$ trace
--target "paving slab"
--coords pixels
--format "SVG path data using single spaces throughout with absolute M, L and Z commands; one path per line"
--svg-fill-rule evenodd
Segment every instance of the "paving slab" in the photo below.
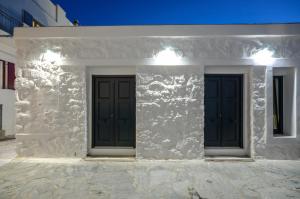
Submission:
M 0 141 L 0 166 L 4 165 L 8 163 L 12 160 L 17 156 L 16 153 L 16 143 L 17 143 L 15 139 L 7 139 L 9 140 L 4 140 Z
M 251 198 L 300 198 L 300 161 L 284 161 L 258 160 L 254 162 L 243 162 L 233 161 L 214 162 L 201 160 L 177 161 L 167 161 L 131 160 L 125 161 L 114 159 L 114 161 L 104 160 L 64 159 L 60 158 L 54 159 L 43 159 L 17 158 L 0 167 L 0 198 L 30 199 L 33 198 L 41 199 L 56 198 L 54 199 L 101 198 L 106 199 L 113 198 L 117 199 L 128 198 L 146 199 L 161 198 L 171 199 L 182 198 L 193 199 L 206 198 L 210 199 L 215 198 L 228 198 L 232 199 Z

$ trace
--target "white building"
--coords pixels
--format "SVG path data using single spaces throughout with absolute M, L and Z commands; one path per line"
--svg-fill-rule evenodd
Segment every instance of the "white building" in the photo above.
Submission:
M 299 83 L 300 45 L 300 25 L 296 24 L 274 25 L 216 25 L 170 26 L 76 27 L 16 28 L 15 41 L 18 49 L 16 86 L 17 90 L 17 125 L 18 155 L 23 156 L 48 157 L 84 157 L 88 155 L 132 155 L 138 158 L 155 159 L 198 159 L 213 155 L 246 156 L 253 158 L 282 159 L 300 159 L 300 88 Z
M 72 26 L 72 24 L 66 17 L 64 10 L 59 5 L 55 5 L 49 0 L 0 0 L 0 76 L 0 109 L 2 109 L 2 115 L 0 115 L 0 137 L 3 137 L 3 132 L 1 129 L 5 131 L 4 135 L 10 137 L 14 135 L 15 121 L 15 98 L 14 83 L 16 56 L 16 50 L 14 42 L 12 38 L 14 27 L 28 27 L 51 26 Z

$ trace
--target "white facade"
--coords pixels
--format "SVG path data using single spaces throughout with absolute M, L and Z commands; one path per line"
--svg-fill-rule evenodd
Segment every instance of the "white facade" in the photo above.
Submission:
M 49 0 L 15 0 L 11 1 L 5 0 L 0 0 L 0 5 L 4 7 L 9 13 L 13 17 L 17 20 L 21 22 L 23 22 L 23 12 L 24 10 L 31 14 L 32 16 L 44 26 L 72 26 L 72 24 L 68 19 L 65 12 L 59 5 L 55 5 Z
M 104 151 L 104 149 L 96 149 L 91 147 L 91 75 L 136 75 L 136 147 L 134 151 L 137 158 L 156 159 L 200 159 L 207 155 L 245 155 L 255 158 L 280 159 L 299 159 L 300 153 L 299 125 L 300 121 L 299 79 L 300 43 L 300 25 L 289 25 L 242 25 L 196 26 L 156 26 L 112 27 L 76 27 L 28 29 L 17 28 L 15 38 L 18 51 L 17 66 L 17 139 L 20 143 L 18 150 L 19 156 L 54 157 L 84 157 L 88 154 Z M 204 148 L 204 74 L 241 74 L 243 78 L 243 147 L 230 149 L 226 148 L 210 149 Z M 273 136 L 273 75 L 282 72 L 289 86 L 285 90 L 285 114 L 285 134 L 281 136 Z M 273 53 L 271 63 L 260 63 L 257 61 L 266 61 L 268 57 L 262 60 L 254 59 L 255 54 L 269 48 Z
M 68 19 L 65 12 L 59 5 L 55 5 L 49 0 L 15 0 L 11 1 L 5 0 L 0 0 L 0 9 L 16 21 L 25 26 L 29 26 L 23 22 L 23 10 L 31 14 L 36 21 L 40 22 L 44 26 L 72 26 L 72 23 Z M 3 116 L 2 127 L 5 132 L 5 136 L 10 136 L 15 134 L 15 90 L 1 89 L 0 87 L 0 104 L 3 104 Z M 0 25 L 0 35 L 4 37 L 0 37 L 0 60 L 2 60 L 13 63 L 16 63 L 16 48 L 12 37 L 9 32 L 2 30 Z M 5 21 L 6 19 L 0 19 Z M 3 17 L 2 14 L 0 17 Z
M 2 128 L 5 132 L 5 136 L 14 136 L 15 134 L 15 114 L 16 116 L 15 108 L 15 91 L 13 90 L 0 88 L 0 104 L 2 104 Z M 16 50 L 15 46 L 14 41 L 12 38 L 8 37 L 0 37 L 0 43 L 1 47 L 0 52 L 0 59 L 3 60 L 13 63 L 16 63 Z

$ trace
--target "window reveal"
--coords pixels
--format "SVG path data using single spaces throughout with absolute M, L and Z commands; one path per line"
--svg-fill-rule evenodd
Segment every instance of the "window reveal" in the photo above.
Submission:
M 274 76 L 273 79 L 273 130 L 274 134 L 283 134 L 283 76 Z

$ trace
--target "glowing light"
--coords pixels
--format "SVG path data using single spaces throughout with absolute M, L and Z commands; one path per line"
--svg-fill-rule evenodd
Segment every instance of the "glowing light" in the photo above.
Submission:
M 180 63 L 182 58 L 182 54 L 181 54 L 177 52 L 172 48 L 170 47 L 168 47 L 166 48 L 155 55 L 154 58 L 156 64 L 169 65 L 175 65 Z
M 41 54 L 40 59 L 43 62 L 48 62 L 52 64 L 61 65 L 63 61 L 63 58 L 60 52 L 54 52 L 50 50 L 47 50 L 45 53 Z
M 256 64 L 263 65 L 269 65 L 273 64 L 275 60 L 274 60 L 273 56 L 274 52 L 269 50 L 270 49 L 266 48 L 264 49 L 259 51 L 250 57 L 255 61 Z

